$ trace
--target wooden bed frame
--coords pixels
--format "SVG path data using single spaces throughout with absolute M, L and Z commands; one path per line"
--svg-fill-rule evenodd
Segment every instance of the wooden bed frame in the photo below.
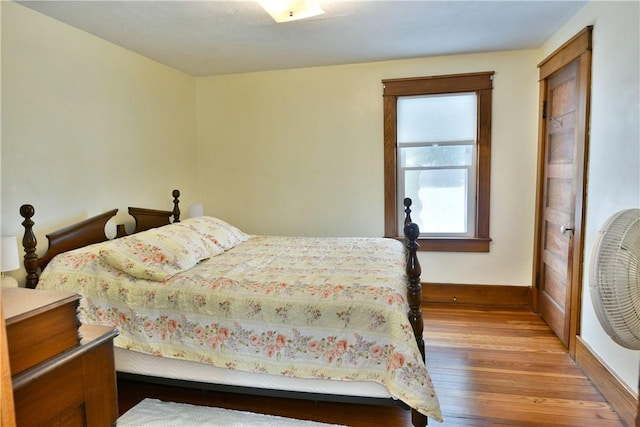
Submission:
M 49 245 L 47 251 L 40 257 L 36 254 L 37 242 L 33 229 L 35 209 L 31 204 L 21 205 L 20 213 L 24 220 L 22 224 L 25 230 L 22 243 L 25 252 L 24 261 L 26 273 L 26 288 L 36 288 L 40 273 L 53 258 L 60 253 L 109 240 L 105 233 L 105 227 L 108 221 L 117 214 L 117 208 L 53 232 L 46 235 Z M 408 280 L 407 289 L 407 298 L 409 307 L 408 318 L 414 332 L 423 361 L 425 360 L 425 346 L 423 338 L 424 325 L 421 309 L 422 292 L 421 281 L 421 268 L 417 257 L 419 228 L 411 219 L 411 199 L 407 197 L 404 201 L 405 210 L 404 233 L 407 258 L 406 271 Z M 129 207 L 128 212 L 135 220 L 134 233 L 180 221 L 179 197 L 181 192 L 177 189 L 172 192 L 174 206 L 172 211 L 142 208 Z M 412 422 L 415 427 L 427 426 L 427 417 L 412 408 Z M 127 235 L 124 224 L 118 224 L 115 239 Z

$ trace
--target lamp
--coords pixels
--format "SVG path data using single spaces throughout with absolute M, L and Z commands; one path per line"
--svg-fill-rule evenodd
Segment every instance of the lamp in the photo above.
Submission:
M 194 204 L 196 205 L 190 205 L 188 209 L 188 217 L 191 218 L 200 217 L 204 215 L 204 212 L 203 205 L 199 204 Z
M 258 0 L 258 2 L 272 17 L 276 22 L 280 23 L 303 19 L 323 14 L 325 13 L 318 4 L 317 0 Z
M 16 279 L 10 276 L 6 276 L 4 272 L 16 270 L 21 267 L 20 266 L 16 236 L 1 236 L 0 247 L 0 260 L 1 282 L 1 287 L 18 287 L 18 283 Z

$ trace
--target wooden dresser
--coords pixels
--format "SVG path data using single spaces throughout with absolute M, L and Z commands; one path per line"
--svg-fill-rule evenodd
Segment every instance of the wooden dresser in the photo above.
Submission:
M 110 426 L 115 424 L 118 416 L 113 340 L 118 331 L 108 327 L 78 324 L 77 312 L 80 297 L 76 293 L 44 291 L 21 288 L 2 289 L 2 305 L 5 322 L 15 410 L 16 425 L 24 426 Z

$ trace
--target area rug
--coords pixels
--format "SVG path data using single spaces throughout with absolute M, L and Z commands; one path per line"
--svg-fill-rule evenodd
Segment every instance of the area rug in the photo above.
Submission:
M 333 424 L 328 424 L 254 413 L 218 408 L 171 402 L 165 402 L 155 399 L 146 398 L 120 417 L 116 423 L 116 427 L 195 427 L 199 426 L 218 427 L 346 427 Z

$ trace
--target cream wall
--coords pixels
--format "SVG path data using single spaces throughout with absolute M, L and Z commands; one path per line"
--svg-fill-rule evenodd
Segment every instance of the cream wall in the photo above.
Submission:
M 382 236 L 384 232 L 383 168 L 382 79 L 494 70 L 491 205 L 491 252 L 481 254 L 420 253 L 424 281 L 481 284 L 530 285 L 531 281 L 537 145 L 537 51 L 531 50 L 372 63 L 198 78 L 196 87 L 198 123 L 199 163 L 205 211 L 231 221 L 250 233 L 267 234 L 362 236 Z
M 132 222 L 125 209 L 130 205 L 171 209 L 171 189 L 178 188 L 184 192 L 185 206 L 198 195 L 196 163 L 195 80 L 189 76 L 42 15 L 15 3 L 2 1 L 2 33 L 1 228 L 2 234 L 22 235 L 21 218 L 17 212 L 22 203 L 32 203 L 36 209 L 35 222 L 41 249 L 46 248 L 44 233 L 78 220 L 115 208 L 121 208 L 117 222 Z
M 594 311 L 589 288 L 590 282 L 591 255 L 597 233 L 608 217 L 621 209 L 640 208 L 640 2 L 591 2 L 555 34 L 541 49 L 540 61 L 564 42 L 588 25 L 593 25 L 592 81 L 589 161 L 587 172 L 587 190 L 585 220 L 585 250 L 581 329 L 581 337 L 602 360 L 633 390 L 638 391 L 640 352 L 626 349 L 613 342 L 601 327 Z

